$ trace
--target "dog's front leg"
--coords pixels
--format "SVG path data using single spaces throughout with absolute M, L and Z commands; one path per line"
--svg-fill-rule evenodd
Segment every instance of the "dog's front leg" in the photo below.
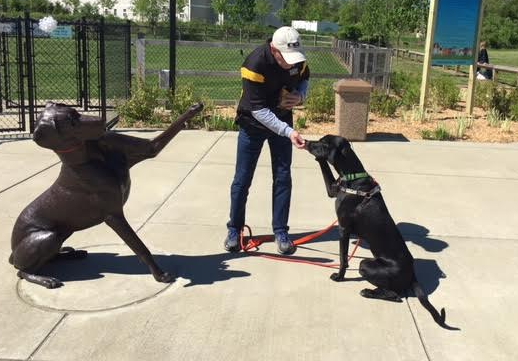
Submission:
M 324 180 L 327 192 L 329 197 L 334 198 L 337 196 L 339 190 L 336 184 L 336 180 L 327 161 L 328 160 L 324 160 L 318 159 L 318 160 Z
M 332 274 L 330 277 L 332 280 L 337 282 L 345 280 L 345 273 L 348 266 L 348 255 L 349 243 L 350 233 L 343 227 L 339 225 L 340 238 L 339 243 L 339 247 L 340 267 L 338 272 Z
M 160 282 L 169 283 L 174 281 L 175 277 L 167 272 L 163 272 L 156 263 L 153 258 L 152 255 L 148 249 L 128 223 L 123 214 L 119 215 L 111 215 L 106 218 L 105 223 L 114 230 L 133 251 L 138 257 L 138 258 L 148 266 L 156 281 Z

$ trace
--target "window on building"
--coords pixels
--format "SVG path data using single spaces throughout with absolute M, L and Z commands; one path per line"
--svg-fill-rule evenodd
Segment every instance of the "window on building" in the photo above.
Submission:
M 116 16 L 117 16 L 117 9 L 114 9 L 113 11 L 113 15 Z

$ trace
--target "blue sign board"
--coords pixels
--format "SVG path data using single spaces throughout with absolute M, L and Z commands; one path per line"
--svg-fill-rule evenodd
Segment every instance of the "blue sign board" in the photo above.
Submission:
M 474 64 L 479 22 L 481 14 L 481 0 L 438 0 L 436 27 L 432 52 L 432 65 L 470 65 Z
M 59 25 L 61 26 L 57 26 L 57 28 L 51 32 L 50 37 L 53 38 L 71 39 L 73 37 L 73 33 L 72 26 L 68 25 Z

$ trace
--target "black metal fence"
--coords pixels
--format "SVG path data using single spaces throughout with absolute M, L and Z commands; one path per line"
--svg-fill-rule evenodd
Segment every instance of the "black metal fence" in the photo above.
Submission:
M 0 19 L 0 133 L 32 133 L 38 112 L 49 101 L 59 102 L 75 107 L 80 111 L 98 115 L 107 121 L 109 108 L 113 108 L 118 99 L 123 99 L 129 97 L 131 80 L 131 37 L 129 24 L 105 24 L 102 18 L 99 22 L 80 21 L 76 22 L 61 22 L 56 30 L 49 34 L 40 29 L 38 22 L 27 15 L 25 18 L 7 19 Z

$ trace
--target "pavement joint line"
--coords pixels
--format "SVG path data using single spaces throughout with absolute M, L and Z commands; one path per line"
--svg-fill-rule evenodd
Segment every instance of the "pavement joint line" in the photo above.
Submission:
M 405 301 L 413 321 L 416 330 L 421 344 L 424 352 L 426 356 L 427 360 L 431 361 L 431 358 L 429 354 L 426 346 L 420 329 L 414 314 L 410 305 L 408 301 L 408 298 L 406 298 Z
M 61 161 L 57 161 L 59 162 L 54 163 L 47 167 L 29 176 L 24 179 L 13 184 L 4 189 L 0 190 L 0 194 L 1 194 L 21 184 L 38 175 L 57 165 L 61 163 Z
M 137 233 L 144 227 L 172 196 L 198 166 L 203 160 L 207 155 L 216 145 L 223 137 L 227 132 L 223 132 L 214 142 L 203 154 L 199 159 L 191 168 L 183 178 L 177 185 L 148 217 L 144 221 L 137 229 L 136 232 Z
M 43 345 L 50 337 L 58 327 L 64 320 L 68 315 L 68 313 L 64 313 L 52 328 L 38 345 L 29 356 L 26 360 L 34 360 L 33 357 L 40 349 Z
M 514 181 L 518 181 L 518 177 L 503 177 L 489 176 L 471 175 L 451 174 L 429 173 L 412 172 L 392 171 L 384 171 L 368 170 L 371 175 L 376 173 L 381 174 L 401 174 L 407 176 L 411 175 L 412 176 L 423 176 L 427 177 L 432 176 L 437 177 L 460 178 L 474 178 L 488 180 L 501 180 Z

